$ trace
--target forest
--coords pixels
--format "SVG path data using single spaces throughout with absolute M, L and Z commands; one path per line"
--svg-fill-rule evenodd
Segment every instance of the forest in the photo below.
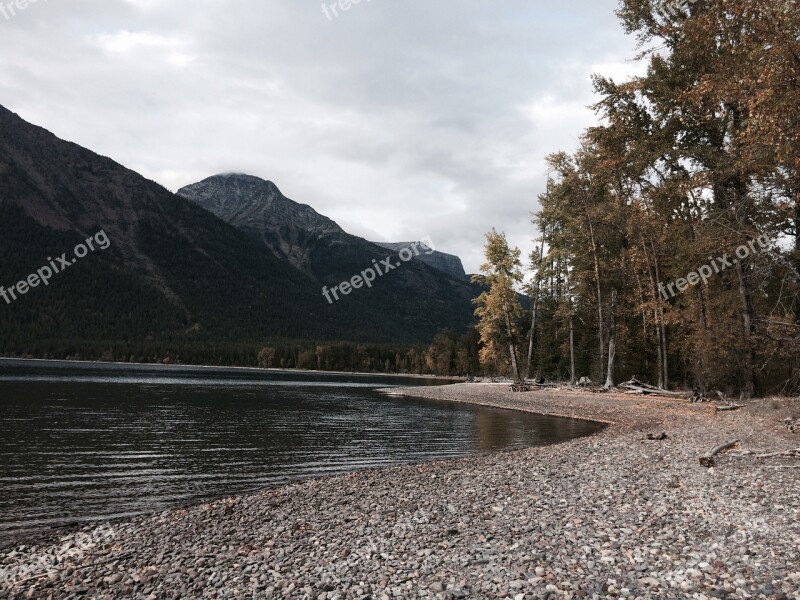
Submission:
M 585 375 L 609 388 L 631 375 L 665 389 L 674 386 L 701 392 L 713 389 L 742 396 L 797 392 L 800 381 L 800 116 L 800 23 L 796 3 L 764 0 L 708 0 L 681 11 L 665 12 L 652 0 L 624 0 L 618 14 L 628 34 L 636 34 L 647 74 L 620 82 L 596 75 L 598 124 L 584 132 L 578 149 L 553 153 L 547 160 L 548 182 L 532 221 L 538 230 L 537 248 L 524 268 L 517 249 L 509 248 L 502 233 L 487 234 L 487 261 L 481 278 L 493 288 L 479 300 L 482 364 L 513 376 L 568 381 Z M 523 284 L 531 300 L 531 312 L 524 316 L 513 291 Z

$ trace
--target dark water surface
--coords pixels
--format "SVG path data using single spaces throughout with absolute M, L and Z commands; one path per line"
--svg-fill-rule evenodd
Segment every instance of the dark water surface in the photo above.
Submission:
M 0 543 L 53 527 L 86 523 L 148 512 L 211 498 L 262 489 L 306 477 L 552 443 L 594 433 L 600 426 L 589 423 L 473 406 L 392 398 L 377 393 L 374 388 L 404 385 L 441 385 L 443 381 L 392 377 L 273 372 L 239 369 L 112 365 L 0 360 Z

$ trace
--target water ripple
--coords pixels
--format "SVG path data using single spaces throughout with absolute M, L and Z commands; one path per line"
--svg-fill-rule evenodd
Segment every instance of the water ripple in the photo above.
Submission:
M 0 438 L 0 543 L 48 528 L 144 513 L 177 505 L 266 488 L 306 477 L 344 473 L 360 469 L 396 465 L 562 441 L 596 431 L 593 424 L 486 408 L 396 399 L 379 395 L 373 388 L 387 385 L 386 378 L 311 375 L 287 380 L 287 374 L 274 375 L 270 381 L 259 371 L 177 369 L 166 373 L 156 368 L 135 368 L 36 364 L 0 361 L 0 414 L 5 432 Z

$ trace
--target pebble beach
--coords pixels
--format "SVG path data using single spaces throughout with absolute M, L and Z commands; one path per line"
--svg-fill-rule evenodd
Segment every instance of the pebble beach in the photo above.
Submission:
M 800 599 L 800 459 L 785 457 L 760 458 L 741 451 L 776 452 L 800 447 L 800 434 L 789 433 L 779 421 L 800 407 L 787 400 L 758 400 L 737 411 L 715 412 L 709 404 L 692 404 L 686 399 L 552 389 L 513 394 L 506 384 L 460 384 L 441 387 L 393 388 L 386 393 L 455 402 L 465 402 L 607 423 L 597 435 L 554 445 L 309 480 L 268 491 L 60 533 L 49 539 L 15 547 L 0 554 L 0 598 L 66 599 L 257 598 L 296 598 L 314 600 L 425 598 L 435 599 L 722 598 Z M 698 459 L 715 446 L 738 439 L 738 447 L 718 455 L 712 468 L 701 467 Z

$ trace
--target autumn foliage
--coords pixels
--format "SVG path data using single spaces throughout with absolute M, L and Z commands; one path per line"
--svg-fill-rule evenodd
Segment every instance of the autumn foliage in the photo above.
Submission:
M 682 387 L 704 391 L 715 389 L 748 397 L 756 394 L 797 392 L 800 375 L 800 110 L 800 15 L 795 2 L 764 0 L 700 0 L 671 15 L 660 0 L 623 0 L 618 14 L 627 32 L 638 37 L 647 74 L 621 83 L 596 76 L 598 125 L 587 130 L 577 151 L 549 156 L 549 182 L 534 220 L 541 233 L 545 257 L 532 261 L 539 317 L 533 333 L 532 372 L 554 379 L 570 379 L 570 361 L 577 365 L 577 376 L 589 375 L 597 382 L 634 376 L 664 387 Z M 678 280 L 719 256 L 735 257 L 736 249 L 761 235 L 773 240 L 769 247 L 735 262 L 730 268 L 671 297 L 659 293 L 659 284 Z

